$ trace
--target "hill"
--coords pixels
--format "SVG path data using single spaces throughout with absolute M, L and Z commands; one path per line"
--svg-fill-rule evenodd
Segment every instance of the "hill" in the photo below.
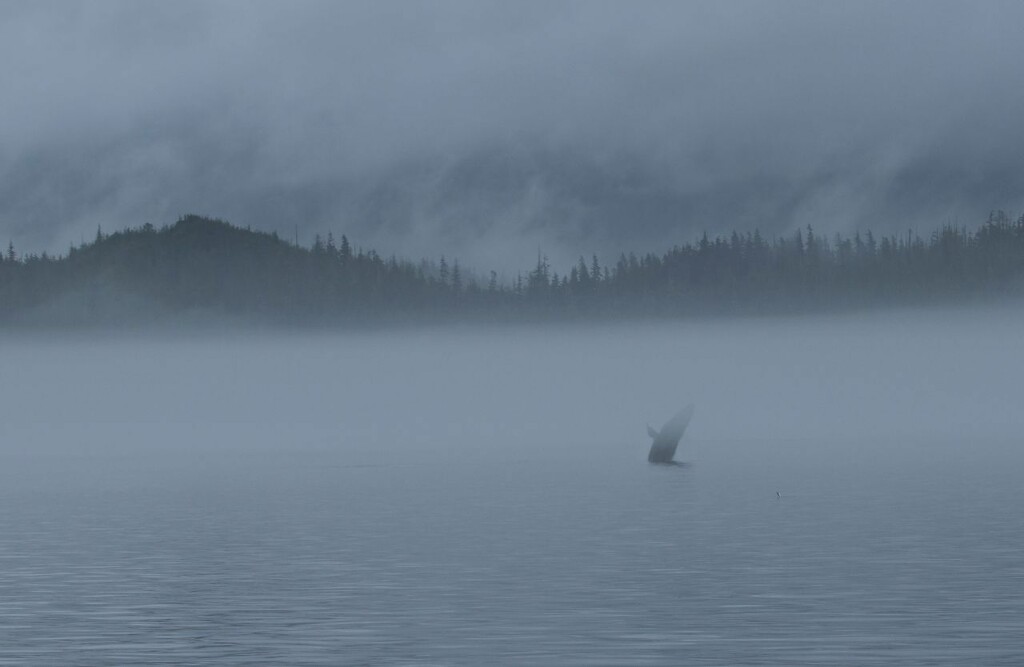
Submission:
M 782 313 L 899 304 L 919 304 L 1020 295 L 1024 271 L 1024 215 L 1015 220 L 997 211 L 976 231 L 946 225 L 926 239 L 912 234 L 877 239 L 869 232 L 863 236 L 822 238 L 809 227 L 790 236 L 764 239 L 759 232 L 712 239 L 706 236 L 658 255 L 622 254 L 614 265 L 602 265 L 597 256 L 580 260 L 560 275 L 543 256 L 511 284 L 500 284 L 494 272 L 484 281 L 448 260 L 414 262 L 353 248 L 344 235 L 338 243 L 330 235 L 305 249 L 268 233 L 254 231 L 192 214 L 158 230 L 150 225 L 106 235 L 98 231 L 95 240 L 56 258 L 45 254 L 19 257 L 12 245 L 0 261 L 0 323 L 45 325 L 140 324 L 223 318 L 237 321 L 297 325 L 334 325 L 370 322 L 648 317 L 674 317 L 726 313 Z

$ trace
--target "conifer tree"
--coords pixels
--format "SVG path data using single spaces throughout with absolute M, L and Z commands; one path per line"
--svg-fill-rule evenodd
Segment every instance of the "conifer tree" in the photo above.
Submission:
M 456 258 L 453 263 L 451 274 L 453 291 L 457 294 L 462 291 L 462 279 L 458 261 Z
M 343 234 L 342 237 L 340 249 L 340 256 L 343 262 L 348 262 L 352 257 L 352 253 L 351 246 L 345 234 Z

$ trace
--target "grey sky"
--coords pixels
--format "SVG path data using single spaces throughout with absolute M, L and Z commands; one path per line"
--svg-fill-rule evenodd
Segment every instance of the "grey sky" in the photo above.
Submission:
M 930 229 L 949 220 L 974 225 L 995 208 L 1024 209 L 1024 66 L 1024 3 L 860 2 L 557 3 L 149 2 L 47 3 L 0 3 L 0 234 L 26 249 L 60 251 L 96 229 L 169 222 L 191 211 L 290 234 L 296 224 L 305 243 L 317 232 L 347 233 L 358 243 L 413 257 L 448 252 L 479 268 L 527 266 L 540 246 L 560 262 L 582 253 L 661 249 L 701 233 L 758 227 L 771 235 L 811 223 L 821 231 Z

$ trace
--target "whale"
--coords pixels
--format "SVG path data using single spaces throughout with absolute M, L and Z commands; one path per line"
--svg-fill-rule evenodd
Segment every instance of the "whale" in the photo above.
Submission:
M 674 464 L 673 459 L 679 443 L 693 415 L 694 406 L 690 404 L 680 410 L 664 424 L 660 431 L 656 431 L 648 424 L 647 428 L 648 434 L 653 440 L 648 456 L 648 462 L 658 464 Z

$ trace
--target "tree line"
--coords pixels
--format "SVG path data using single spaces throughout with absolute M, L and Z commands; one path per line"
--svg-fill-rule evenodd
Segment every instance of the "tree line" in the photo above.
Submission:
M 466 270 L 454 259 L 410 261 L 351 246 L 347 237 L 318 237 L 306 248 L 278 236 L 191 214 L 159 229 L 149 224 L 108 234 L 99 229 L 94 240 L 72 248 L 64 255 L 18 254 L 12 243 L 0 257 L 0 322 L 80 322 L 127 321 L 214 313 L 251 320 L 300 324 L 418 320 L 491 319 L 499 320 L 636 317 L 674 317 L 729 313 L 783 313 L 895 304 L 919 304 L 1021 294 L 1024 275 L 1024 220 L 996 210 L 978 229 L 946 225 L 924 238 L 913 232 L 877 237 L 870 232 L 825 237 L 809 226 L 789 235 L 766 238 L 759 231 L 701 238 L 658 254 L 621 254 L 614 263 L 603 264 L 595 254 L 559 271 L 540 252 L 534 267 L 505 282 L 493 271 L 483 276 Z

